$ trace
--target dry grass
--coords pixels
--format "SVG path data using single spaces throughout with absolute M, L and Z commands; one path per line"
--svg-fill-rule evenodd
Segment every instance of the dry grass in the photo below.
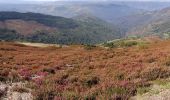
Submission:
M 64 47 L 55 49 L 40 48 L 28 46 L 23 46 L 13 45 L 9 43 L 0 43 L 0 70 L 0 77 L 2 77 L 2 80 L 7 78 L 10 79 L 11 77 L 8 72 L 13 72 L 15 81 L 26 81 L 30 82 L 29 88 L 30 86 L 33 90 L 34 97 L 38 100 L 42 100 L 43 97 L 44 100 L 53 99 L 85 99 L 89 100 L 100 99 L 121 99 L 125 100 L 132 96 L 136 94 L 138 88 L 147 86 L 149 82 L 156 79 L 167 78 L 170 76 L 170 68 L 168 62 L 166 65 L 167 60 L 170 56 L 170 41 L 157 42 L 151 44 L 144 49 L 136 46 L 135 47 L 121 48 L 107 49 L 95 47 L 95 49 L 86 49 L 82 46 L 73 45 L 75 46 Z

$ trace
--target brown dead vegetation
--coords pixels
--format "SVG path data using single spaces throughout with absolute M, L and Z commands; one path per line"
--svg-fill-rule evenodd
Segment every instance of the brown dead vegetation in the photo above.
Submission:
M 101 98 L 102 99 L 107 99 L 126 100 L 131 96 L 135 95 L 138 87 L 148 86 L 149 82 L 156 79 L 164 78 L 168 78 L 170 75 L 170 68 L 168 62 L 170 55 L 170 41 L 159 41 L 161 42 L 151 44 L 147 48 L 143 49 L 137 46 L 126 48 L 119 48 L 107 49 L 99 47 L 93 47 L 93 49 L 87 49 L 82 46 L 78 46 L 76 45 L 72 46 L 53 49 L 42 48 L 27 46 L 18 45 L 13 43 L 1 42 L 0 45 L 0 77 L 1 81 L 8 81 L 4 79 L 11 79 L 10 72 L 16 71 L 14 75 L 15 80 L 21 81 L 26 81 L 30 82 L 29 87 L 31 87 L 33 91 L 34 97 L 38 100 L 42 100 L 43 97 L 45 100 L 72 99 L 83 99 L 92 100 Z M 17 73 L 19 75 L 15 75 Z

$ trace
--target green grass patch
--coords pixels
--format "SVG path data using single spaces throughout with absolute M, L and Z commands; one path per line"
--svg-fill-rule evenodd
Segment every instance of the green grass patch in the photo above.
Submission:
M 149 87 L 139 87 L 141 88 L 137 88 L 137 94 L 143 95 L 144 94 L 150 91 L 152 89 Z

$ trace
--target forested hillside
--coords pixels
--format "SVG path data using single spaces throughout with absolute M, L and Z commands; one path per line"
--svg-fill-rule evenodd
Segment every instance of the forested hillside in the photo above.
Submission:
M 105 22 L 101 20 L 96 20 L 93 18 L 88 17 L 87 19 L 83 20 L 70 19 L 68 18 L 53 16 L 46 15 L 34 13 L 29 13 L 9 12 L 0 12 L 0 39 L 5 40 L 18 40 L 23 41 L 38 42 L 49 43 L 70 44 L 85 44 L 83 43 L 91 44 L 103 42 L 109 40 L 110 40 L 121 37 L 119 28 L 118 28 L 111 26 Z

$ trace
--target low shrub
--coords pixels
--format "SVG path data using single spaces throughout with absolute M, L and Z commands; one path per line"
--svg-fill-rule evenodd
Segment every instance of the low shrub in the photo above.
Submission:
M 79 100 L 80 99 L 80 95 L 73 91 L 65 91 L 62 93 L 62 97 L 66 98 L 66 100 Z
M 123 73 L 118 73 L 113 77 L 117 80 L 124 80 L 125 77 Z
M 96 99 L 97 95 L 95 94 L 89 94 L 85 96 L 84 99 L 85 100 L 98 100 Z
M 114 42 L 110 42 L 108 43 L 104 43 L 103 46 L 106 47 L 113 48 L 117 47 L 115 43 Z
M 68 79 L 69 75 L 67 74 L 65 74 L 61 76 L 61 78 L 55 80 L 58 85 L 64 85 L 68 84 Z
M 43 72 L 47 72 L 51 74 L 55 74 L 55 70 L 51 68 L 45 68 L 44 67 Z
M 150 87 L 139 87 L 141 88 L 137 88 L 137 94 L 140 94 L 141 95 L 150 91 L 151 90 Z
M 94 45 L 84 45 L 84 49 L 87 50 L 91 50 L 97 47 Z
M 141 42 L 138 44 L 138 48 L 141 49 L 147 49 L 148 47 L 148 43 L 142 42 Z
M 97 77 L 90 77 L 89 79 L 85 80 L 85 85 L 89 87 L 93 87 L 91 86 L 95 85 L 99 84 L 100 79 Z
M 28 93 L 29 91 L 27 88 L 23 87 L 16 86 L 12 88 L 12 91 L 15 92 L 24 93 Z
M 136 41 L 121 41 L 120 43 L 120 47 L 129 47 L 137 45 L 139 43 Z
M 0 81 L 2 82 L 6 82 L 8 79 L 6 77 L 0 76 Z
M 146 60 L 146 62 L 151 63 L 155 62 L 157 60 L 154 58 L 150 58 Z
M 0 91 L 0 98 L 1 98 L 5 95 L 6 95 L 5 91 L 1 90 Z
M 143 72 L 142 70 L 140 77 L 141 75 L 141 78 L 145 79 L 151 81 L 149 80 L 154 80 L 160 78 L 166 78 L 170 76 L 170 70 L 168 68 L 164 67 L 148 67 L 150 68 L 146 68 Z
M 20 77 L 17 71 L 14 70 L 10 72 L 8 76 L 8 78 L 11 80 L 9 81 L 15 82 L 19 82 L 21 78 Z
M 127 86 L 127 87 L 113 86 L 112 87 L 108 87 L 105 92 L 105 94 L 108 99 L 119 100 L 127 100 L 132 96 L 136 95 L 136 88 Z
M 108 42 L 104 43 L 103 46 L 106 47 L 112 48 L 121 47 L 130 47 L 135 46 L 141 43 L 135 40 L 114 40 L 116 41 Z
M 43 82 L 44 83 L 40 85 L 35 88 L 32 94 L 34 95 L 34 100 L 55 100 L 53 99 L 57 96 L 59 96 L 57 90 L 56 92 L 56 87 L 55 83 L 54 83 L 49 80 L 47 80 Z
M 170 58 L 168 58 L 164 61 L 164 65 L 169 66 L 170 66 Z

